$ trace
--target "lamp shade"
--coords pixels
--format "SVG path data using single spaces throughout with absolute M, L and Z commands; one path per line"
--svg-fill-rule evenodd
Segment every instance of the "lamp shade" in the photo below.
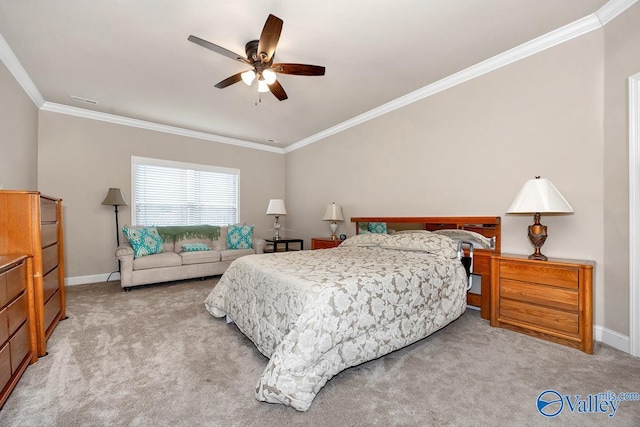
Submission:
M 284 200 L 280 199 L 271 199 L 268 206 L 266 214 L 271 215 L 286 215 L 287 213 L 285 205 Z
M 120 206 L 129 206 L 125 199 L 120 188 L 109 188 L 107 195 L 101 204 L 103 205 Z
M 520 190 L 515 199 L 507 211 L 508 214 L 525 213 L 573 213 L 573 209 L 554 185 L 548 180 L 538 177 L 527 181 Z
M 341 205 L 337 204 L 335 202 L 328 205 L 322 220 L 327 221 L 344 221 Z

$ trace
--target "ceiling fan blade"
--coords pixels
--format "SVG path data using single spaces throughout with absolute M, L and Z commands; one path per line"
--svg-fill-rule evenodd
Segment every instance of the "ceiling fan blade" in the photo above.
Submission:
M 277 80 L 275 82 L 270 85 L 268 85 L 269 89 L 273 95 L 281 101 L 288 99 L 288 97 L 286 93 L 283 88 Z
M 225 88 L 229 86 L 242 80 L 241 74 L 245 71 L 238 73 L 227 78 L 216 84 L 215 87 L 221 89 Z
M 193 35 L 188 36 L 188 40 L 198 45 L 208 49 L 212 51 L 235 60 L 249 64 L 250 64 L 249 60 L 243 56 L 237 54 L 224 48 Z
M 311 65 L 305 64 L 283 63 L 276 63 L 271 66 L 271 70 L 278 73 L 295 75 L 312 76 L 321 76 L 325 74 L 325 67 L 321 66 Z
M 282 30 L 283 22 L 280 18 L 270 14 L 267 19 L 264 26 L 259 40 L 258 49 L 258 55 L 263 63 L 268 63 L 275 52 L 278 41 Z

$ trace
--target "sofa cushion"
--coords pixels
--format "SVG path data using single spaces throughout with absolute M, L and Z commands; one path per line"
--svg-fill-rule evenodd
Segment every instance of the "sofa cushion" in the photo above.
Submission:
M 182 252 L 203 251 L 209 251 L 212 249 L 211 248 L 208 244 L 204 243 L 184 243 L 186 244 L 182 244 Z
M 255 254 L 255 251 L 252 249 L 228 249 L 221 252 L 221 261 L 229 261 L 234 260 L 240 257 L 247 255 Z
M 178 266 L 182 265 L 182 257 L 174 252 L 166 252 L 158 254 L 150 255 L 134 259 L 133 264 L 133 270 L 140 270 L 158 268 L 167 267 Z
M 125 226 L 122 230 L 124 235 L 131 245 L 134 251 L 134 258 L 139 258 L 145 256 L 164 252 L 164 243 L 157 230 L 155 227 L 131 227 Z
M 219 262 L 221 259 L 221 253 L 217 251 L 210 250 L 206 251 L 185 251 L 178 253 L 182 258 L 182 264 L 185 265 L 206 263 L 215 262 Z
M 228 249 L 250 249 L 252 244 L 254 226 L 238 225 L 230 225 L 227 237 L 227 245 Z

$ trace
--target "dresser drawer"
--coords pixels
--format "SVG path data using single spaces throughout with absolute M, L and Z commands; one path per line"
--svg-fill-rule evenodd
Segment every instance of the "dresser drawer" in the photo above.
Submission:
M 12 374 L 15 373 L 18 368 L 30 351 L 29 334 L 29 323 L 25 322 L 19 330 L 14 334 L 9 343 L 11 358 L 11 368 Z
M 53 200 L 42 197 L 40 197 L 41 217 L 41 223 L 53 222 L 57 222 L 57 201 Z
M 0 311 L 0 346 L 2 346 L 9 338 L 8 314 L 7 307 L 3 307 Z
M 43 281 L 43 301 L 48 301 L 51 296 L 59 289 L 59 285 L 58 268 L 55 268 L 44 276 Z
M 19 297 L 7 307 L 7 314 L 9 329 L 9 335 L 13 334 L 24 322 L 28 316 L 28 300 L 27 295 L 28 294 L 24 293 Z
M 7 280 L 6 273 L 0 273 L 0 307 L 3 307 L 9 300 L 7 296 Z
M 8 342 L 3 345 L 0 344 L 0 392 L 10 380 L 12 375 L 10 353 L 10 347 Z
M 565 311 L 521 302 L 512 300 L 505 299 L 500 301 L 500 321 L 507 321 L 512 320 L 524 323 L 530 326 L 544 328 L 550 331 L 564 333 L 570 335 L 576 335 L 579 331 L 579 324 L 578 313 Z
M 562 268 L 555 266 L 546 266 L 540 263 L 514 262 L 502 261 L 500 265 L 500 278 L 536 283 L 573 289 L 578 289 L 578 280 L 579 274 L 577 269 L 568 267 Z
M 17 266 L 11 269 L 6 272 L 6 278 L 7 282 L 6 286 L 7 298 L 7 302 L 12 300 L 26 288 L 27 280 L 26 273 L 27 275 L 26 263 L 22 263 Z
M 58 240 L 58 225 L 55 223 L 51 224 L 45 224 L 41 225 L 41 239 L 42 247 L 47 247 L 57 242 Z
M 46 331 L 60 312 L 61 307 L 60 296 L 60 292 L 56 292 L 44 305 L 44 327 L 45 331 Z
M 58 264 L 58 245 L 56 244 L 45 248 L 42 250 L 42 254 L 43 274 L 47 274 L 47 273 L 55 268 Z
M 579 303 L 578 298 L 578 292 L 575 290 L 535 284 L 510 280 L 506 279 L 500 279 L 500 294 L 501 298 L 506 298 L 540 305 L 544 306 L 572 311 L 576 311 Z

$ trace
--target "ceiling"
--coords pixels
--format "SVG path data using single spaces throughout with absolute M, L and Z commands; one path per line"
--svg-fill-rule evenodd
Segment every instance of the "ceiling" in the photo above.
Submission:
M 0 0 L 0 33 L 46 102 L 101 112 L 276 147 L 286 147 L 549 32 L 598 11 L 608 1 L 604 0 L 366 0 L 286 1 L 217 0 L 56 0 Z M 277 75 L 289 98 L 281 102 L 268 92 L 258 97 L 255 81 L 251 88 L 240 82 L 222 90 L 213 85 L 248 67 L 186 40 L 192 34 L 242 55 L 247 41 L 258 39 L 270 12 L 285 21 L 276 52 L 276 62 L 303 63 L 326 66 L 325 77 Z M 72 99 L 71 95 L 98 101 L 95 105 Z

